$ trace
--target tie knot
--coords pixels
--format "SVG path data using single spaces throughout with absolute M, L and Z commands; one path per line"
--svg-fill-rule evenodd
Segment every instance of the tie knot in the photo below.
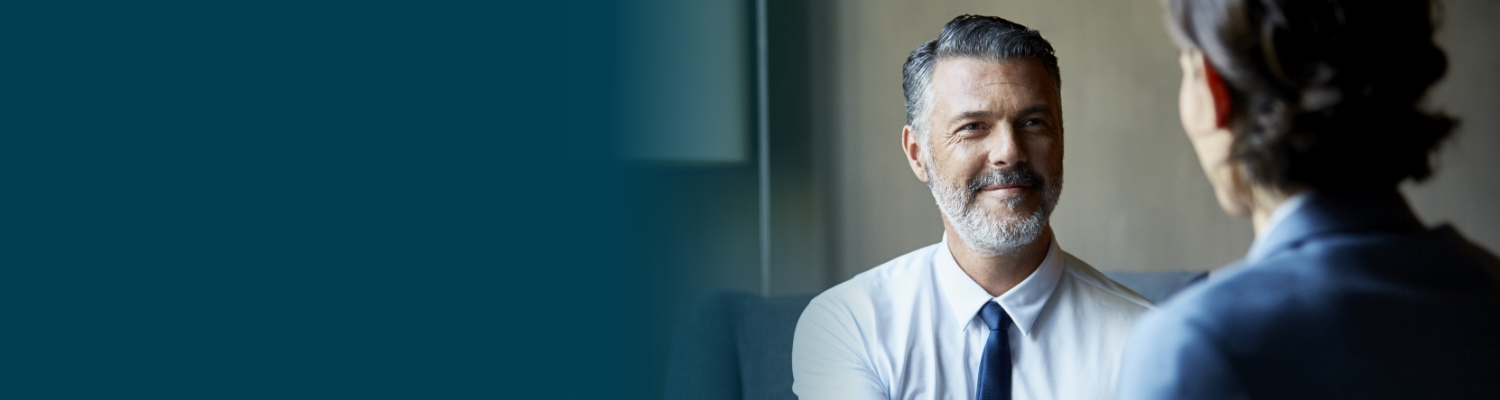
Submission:
M 1008 329 L 1011 320 L 999 304 L 993 301 L 989 301 L 984 305 L 980 311 L 981 318 L 988 328 L 992 330 L 1003 329 Z

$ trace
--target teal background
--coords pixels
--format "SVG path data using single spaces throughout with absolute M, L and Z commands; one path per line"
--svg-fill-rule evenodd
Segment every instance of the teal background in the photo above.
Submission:
M 1 398 L 625 398 L 636 392 L 626 374 L 633 331 L 628 318 L 632 275 L 621 257 L 619 194 L 623 188 L 616 169 L 616 4 L 605 2 L 373 2 L 149 2 L 20 2 L 0 6 L 0 45 L 4 52 L 0 92 L 0 326 Z

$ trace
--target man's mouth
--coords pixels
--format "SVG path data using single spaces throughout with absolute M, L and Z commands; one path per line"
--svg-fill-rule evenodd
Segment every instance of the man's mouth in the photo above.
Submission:
M 987 186 L 980 188 L 985 191 L 990 191 L 1012 189 L 1028 189 L 1033 186 L 1027 184 L 1021 183 L 1009 183 L 1007 184 L 999 184 Z
M 1045 183 L 1044 179 L 1038 174 L 1023 166 L 1018 166 L 1011 169 L 990 171 L 971 180 L 967 188 L 971 195 L 983 192 L 1008 198 L 1021 195 L 1027 191 L 1043 187 Z
M 981 191 L 1004 196 L 1008 196 L 1021 193 L 1032 188 L 1032 186 L 1022 183 L 1009 183 L 1007 184 L 1000 184 L 985 186 L 981 188 Z

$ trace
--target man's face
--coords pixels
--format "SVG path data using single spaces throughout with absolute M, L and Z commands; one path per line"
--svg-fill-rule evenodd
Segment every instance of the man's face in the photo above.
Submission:
M 927 124 L 926 153 L 918 177 L 929 184 L 940 207 L 963 239 L 978 251 L 997 254 L 1031 243 L 1042 231 L 1061 191 L 1063 148 L 1060 96 L 1039 60 L 1031 59 L 997 61 L 960 58 L 941 60 L 936 64 L 931 81 L 932 108 Z

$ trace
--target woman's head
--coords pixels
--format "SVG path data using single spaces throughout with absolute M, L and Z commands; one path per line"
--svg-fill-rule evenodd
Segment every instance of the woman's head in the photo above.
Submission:
M 1245 195 L 1249 186 L 1284 193 L 1307 187 L 1334 192 L 1388 190 L 1406 178 L 1424 179 L 1432 173 L 1428 157 L 1454 125 L 1449 117 L 1420 110 L 1417 103 L 1446 70 L 1446 57 L 1432 40 L 1431 4 L 1425 0 L 1168 0 L 1168 25 L 1184 51 L 1183 122 L 1227 210 L 1239 214 L 1246 206 L 1224 196 Z

